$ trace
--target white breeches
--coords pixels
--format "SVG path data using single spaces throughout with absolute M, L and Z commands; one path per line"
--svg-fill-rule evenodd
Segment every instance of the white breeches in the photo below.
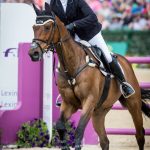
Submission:
M 108 62 L 108 63 L 112 62 L 112 57 L 108 48 L 102 36 L 101 32 L 99 32 L 99 33 L 95 35 L 92 39 L 88 41 L 91 45 L 95 45 L 101 49 L 106 58 Z

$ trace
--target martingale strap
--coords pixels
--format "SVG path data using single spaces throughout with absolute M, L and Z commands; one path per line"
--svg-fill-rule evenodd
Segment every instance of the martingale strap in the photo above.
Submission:
M 97 63 L 91 58 L 87 55 L 86 58 L 86 63 L 78 69 L 77 70 L 73 76 L 69 76 L 64 72 L 61 71 L 60 68 L 57 68 L 57 72 L 62 76 L 68 81 L 69 85 L 74 86 L 76 83 L 76 79 L 75 79 L 85 68 L 89 66 L 94 67 L 98 67 Z M 87 59 L 88 58 L 90 59 Z

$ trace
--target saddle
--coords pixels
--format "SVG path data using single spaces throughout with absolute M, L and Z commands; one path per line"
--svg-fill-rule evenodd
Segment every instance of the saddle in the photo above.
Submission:
M 106 76 L 109 74 L 111 77 L 112 78 L 114 77 L 111 72 L 109 65 L 109 63 L 108 63 L 106 58 L 104 54 L 100 48 L 95 45 L 92 45 L 87 42 L 87 41 L 82 40 L 77 43 L 79 43 L 82 48 L 83 46 L 83 48 L 88 55 L 92 55 L 98 63 L 99 69 L 105 77 Z M 112 57 L 116 57 L 113 53 L 112 56 Z

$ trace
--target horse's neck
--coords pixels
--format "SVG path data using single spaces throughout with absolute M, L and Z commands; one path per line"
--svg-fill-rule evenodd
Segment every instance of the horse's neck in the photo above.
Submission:
M 74 74 L 77 69 L 83 62 L 84 53 L 81 49 L 79 45 L 76 43 L 75 42 L 72 38 L 70 38 L 64 42 L 62 42 L 62 45 L 61 45 L 56 48 L 59 59 L 61 65 L 61 69 L 63 69 L 67 71 L 72 75 Z

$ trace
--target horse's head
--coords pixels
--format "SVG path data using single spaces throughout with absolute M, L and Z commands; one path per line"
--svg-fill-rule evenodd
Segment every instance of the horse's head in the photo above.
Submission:
M 41 11 L 33 4 L 33 6 L 37 16 L 36 18 L 36 22 L 33 26 L 34 36 L 34 38 L 31 45 L 29 52 L 28 52 L 33 62 L 34 61 L 38 61 L 42 59 L 43 55 L 43 53 L 48 51 L 48 49 L 53 49 L 53 46 L 56 40 L 57 40 L 56 38 L 55 31 L 59 29 L 56 28 L 58 28 L 56 24 L 56 18 L 53 12 L 51 12 L 49 4 L 45 3 L 45 10 Z

